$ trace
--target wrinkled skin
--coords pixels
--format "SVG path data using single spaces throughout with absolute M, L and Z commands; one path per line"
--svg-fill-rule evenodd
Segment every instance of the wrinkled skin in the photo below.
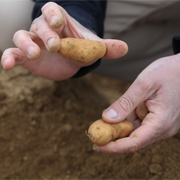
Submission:
M 104 57 L 111 59 L 117 58 L 123 56 L 128 52 L 128 48 L 125 42 L 118 40 L 106 39 L 102 39 L 97 36 L 89 30 L 79 24 L 76 20 L 69 16 L 65 10 L 61 7 L 55 3 L 49 2 L 44 5 L 42 9 L 42 15 L 38 18 L 34 20 L 31 26 L 30 31 L 19 30 L 14 34 L 13 41 L 17 48 L 10 48 L 4 51 L 1 61 L 3 66 L 6 70 L 11 69 L 16 65 L 20 65 L 22 66 L 31 72 L 39 76 L 52 80 L 62 80 L 67 79 L 71 77 L 78 72 L 81 67 L 90 65 L 95 62 L 87 63 L 81 63 L 70 60 L 62 57 L 57 52 L 60 48 L 60 44 L 61 38 L 71 37 L 76 38 L 95 40 L 101 41 L 105 44 L 107 48 L 107 52 Z
M 95 151 L 110 153 L 115 153 L 134 152 L 153 143 L 158 141 L 172 136 L 176 134 L 180 126 L 180 62 L 180 54 L 167 57 L 162 58 L 155 61 L 151 64 L 145 69 L 140 74 L 127 91 L 116 101 L 108 108 L 103 112 L 102 116 L 105 121 L 112 123 L 121 121 L 127 117 L 127 120 L 133 123 L 135 129 L 129 137 L 117 140 L 115 142 L 111 142 L 106 145 L 100 147 L 94 146 Z M 142 122 L 138 119 L 135 113 L 135 109 L 141 102 L 145 102 L 145 104 L 149 110 L 148 114 Z

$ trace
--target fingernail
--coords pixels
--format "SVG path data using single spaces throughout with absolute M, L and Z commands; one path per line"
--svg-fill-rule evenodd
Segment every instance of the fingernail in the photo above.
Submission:
M 53 44 L 55 40 L 55 38 L 49 38 L 47 42 L 47 45 L 50 49 Z
M 63 22 L 62 17 L 56 16 L 58 15 L 54 15 L 51 19 L 51 26 L 55 28 L 60 28 L 62 26 Z
M 54 15 L 51 19 L 51 23 L 53 26 L 56 22 L 57 20 L 57 15 Z
M 34 48 L 35 47 L 31 46 L 28 48 L 28 55 L 31 56 L 33 54 Z
M 101 152 L 101 150 L 100 150 L 98 145 L 95 144 L 94 143 L 92 148 L 94 151 Z
M 113 118 L 117 118 L 118 116 L 117 112 L 113 109 L 109 109 L 104 112 L 106 117 L 109 116 L 107 117 Z

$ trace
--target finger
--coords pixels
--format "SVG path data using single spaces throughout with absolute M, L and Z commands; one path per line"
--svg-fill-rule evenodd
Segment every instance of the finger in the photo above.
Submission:
M 134 82 L 124 94 L 108 108 L 104 111 L 103 110 L 102 118 L 106 121 L 112 123 L 114 123 L 119 122 L 123 120 L 141 103 L 145 101 L 155 92 L 156 92 L 157 88 L 152 85 L 152 78 L 147 78 L 146 76 L 142 78 L 137 78 Z M 144 80 L 145 78 L 146 80 L 146 81 Z
M 106 39 L 102 41 L 106 46 L 107 47 L 107 51 L 104 57 L 105 58 L 110 59 L 114 59 L 124 56 L 128 51 L 128 47 L 126 43 L 122 41 L 118 40 L 108 39 Z
M 17 31 L 13 37 L 13 41 L 16 46 L 26 55 L 27 55 L 28 58 L 32 60 L 38 59 L 40 55 L 40 51 L 41 53 L 39 46 L 32 41 L 32 34 L 29 33 L 29 32 L 22 30 L 18 31 Z
M 51 2 L 47 3 L 46 3 L 41 10 L 43 15 L 47 21 L 49 25 L 53 28 L 57 29 L 61 27 L 63 24 L 63 12 L 64 12 L 62 8 L 55 3 Z
M 94 150 L 101 152 L 112 153 L 121 153 L 130 152 L 134 152 L 151 144 L 158 140 L 161 140 L 160 135 L 163 134 L 156 126 L 152 124 L 147 124 L 149 125 L 143 125 L 139 127 L 139 128 L 132 132 L 130 136 L 125 138 L 120 139 L 113 142 L 111 142 L 103 146 L 96 146 L 95 145 Z
M 20 49 L 16 48 L 8 48 L 10 49 L 6 49 L 3 54 L 1 60 L 2 65 L 5 70 L 7 70 L 11 69 L 16 65 L 23 64 L 27 59 L 27 58 Z
M 139 119 L 138 119 L 135 111 L 131 112 L 128 116 L 126 120 L 132 123 L 133 124 L 133 128 L 134 130 L 137 129 L 141 124 L 143 122 Z
M 37 36 L 38 37 L 44 42 L 44 44 L 49 51 L 52 52 L 57 52 L 60 48 L 60 39 L 58 34 L 54 31 L 53 30 L 48 24 L 47 22 L 43 16 L 40 17 L 35 20 L 34 21 L 31 27 L 30 31 L 34 32 Z
M 170 131 L 162 134 L 155 138 L 152 137 L 151 139 L 150 137 L 148 138 L 143 140 L 143 142 L 139 142 L 138 144 L 138 140 L 134 141 L 135 140 L 134 136 L 131 140 L 129 137 L 121 139 L 118 140 L 114 142 L 110 142 L 110 143 L 104 146 L 98 147 L 100 146 L 94 145 L 93 144 L 93 148 L 95 151 L 109 153 L 120 153 L 135 152 L 143 148 L 147 147 L 147 146 L 164 139 L 171 137 L 177 133 L 177 131 L 173 131 L 173 133 Z M 143 134 L 140 135 L 143 136 Z

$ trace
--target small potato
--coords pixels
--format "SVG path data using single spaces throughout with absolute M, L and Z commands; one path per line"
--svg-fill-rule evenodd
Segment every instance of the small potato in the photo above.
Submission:
M 136 114 L 140 120 L 143 120 L 149 112 L 147 108 L 144 103 L 141 103 L 141 104 L 137 106 L 136 110 Z
M 93 61 L 95 61 L 101 58 L 105 55 L 106 51 L 106 45 L 103 43 L 99 41 L 89 40 L 85 39 L 67 38 L 62 38 L 61 41 L 61 46 L 59 51 L 58 52 L 60 55 L 68 59 L 78 61 L 82 63 L 87 63 Z
M 106 122 L 101 119 L 100 119 L 91 124 L 91 125 L 88 130 L 87 134 L 89 138 L 93 143 L 102 146 L 100 145 L 104 145 L 111 141 L 128 136 L 133 130 L 133 124 L 125 120 L 119 123 L 111 124 L 110 124 Z

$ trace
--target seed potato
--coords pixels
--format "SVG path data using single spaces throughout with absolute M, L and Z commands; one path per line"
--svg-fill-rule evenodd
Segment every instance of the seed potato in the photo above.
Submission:
M 101 146 L 107 144 L 108 142 L 128 136 L 133 130 L 133 125 L 129 121 L 125 120 L 121 122 L 113 124 L 110 124 L 101 119 L 100 119 L 91 124 L 91 125 L 88 130 L 87 134 L 89 138 L 93 143 Z
M 101 58 L 105 55 L 106 51 L 106 45 L 103 43 L 99 41 L 83 39 L 69 38 L 62 38 L 61 41 L 61 46 L 59 51 L 58 52 L 60 55 L 68 59 L 76 61 L 83 63 L 87 63 L 93 61 L 95 61 Z

